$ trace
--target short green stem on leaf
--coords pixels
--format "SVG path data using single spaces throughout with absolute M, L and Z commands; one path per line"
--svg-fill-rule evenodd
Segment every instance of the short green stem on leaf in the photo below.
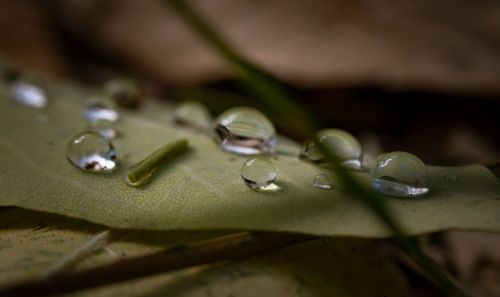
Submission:
M 186 139 L 182 139 L 165 145 L 159 149 L 155 151 L 150 155 L 141 161 L 131 166 L 127 172 L 125 180 L 128 185 L 135 186 L 140 186 L 150 181 L 153 174 L 162 164 L 174 158 L 188 149 L 188 142 Z

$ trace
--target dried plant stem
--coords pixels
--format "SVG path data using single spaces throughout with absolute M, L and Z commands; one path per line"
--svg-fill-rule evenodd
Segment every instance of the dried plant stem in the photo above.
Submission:
M 56 262 L 43 272 L 40 276 L 41 279 L 46 279 L 54 276 L 60 274 L 67 272 L 79 262 L 83 260 L 89 256 L 107 245 L 111 237 L 111 233 L 108 229 L 94 236 L 89 240 L 79 247 Z
M 280 248 L 308 241 L 317 238 L 311 236 L 286 234 L 254 233 L 245 232 L 187 245 L 178 246 L 168 250 L 144 256 L 123 260 L 99 267 L 71 273 L 56 275 L 52 277 L 25 282 L 0 290 L 0 296 L 46 296 L 65 293 L 115 283 L 194 266 L 218 262 L 233 259 Z

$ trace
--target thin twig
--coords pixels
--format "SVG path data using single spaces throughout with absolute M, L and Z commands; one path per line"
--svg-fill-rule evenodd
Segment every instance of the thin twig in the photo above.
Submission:
M 94 236 L 89 240 L 70 253 L 65 256 L 52 265 L 41 274 L 40 278 L 45 279 L 67 272 L 79 262 L 107 245 L 109 241 L 110 237 L 110 231 L 106 230 Z
M 129 280 L 194 266 L 238 258 L 297 244 L 318 238 L 313 236 L 283 234 L 261 233 L 251 233 L 245 232 L 187 245 L 178 246 L 168 250 L 152 254 L 119 261 L 95 268 L 64 274 L 41 280 L 34 280 L 22 283 L 0 290 L 0 296 L 4 297 L 19 296 L 46 296 L 65 293 Z

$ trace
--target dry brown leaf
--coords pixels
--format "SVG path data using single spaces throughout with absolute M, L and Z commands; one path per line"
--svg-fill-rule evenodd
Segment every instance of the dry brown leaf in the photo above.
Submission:
M 287 81 L 305 87 L 314 87 L 367 84 L 375 83 L 398 88 L 420 88 L 448 91 L 500 93 L 500 3 L 496 1 L 468 1 L 464 0 L 428 1 L 371 0 L 367 1 L 285 0 L 275 1 L 227 0 L 189 1 L 206 16 L 239 51 Z M 130 67 L 167 82 L 184 83 L 197 83 L 227 77 L 230 71 L 224 62 L 159 1 L 122 1 L 75 0 L 59 2 L 59 10 L 72 32 L 115 57 L 120 58 Z

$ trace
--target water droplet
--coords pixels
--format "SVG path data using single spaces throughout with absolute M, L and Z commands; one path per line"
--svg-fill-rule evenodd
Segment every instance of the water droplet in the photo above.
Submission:
M 321 143 L 323 143 L 342 163 L 346 168 L 359 170 L 361 166 L 361 159 L 362 151 L 361 146 L 357 139 L 348 132 L 338 129 L 325 129 L 318 132 L 317 135 Z M 315 143 L 313 141 L 309 141 L 304 146 L 300 156 L 309 160 L 315 163 L 325 163 L 325 159 Z
M 120 114 L 116 110 L 111 98 L 104 96 L 93 96 L 88 99 L 84 110 L 83 115 L 86 121 L 91 122 L 98 120 L 105 120 L 110 122 L 114 122 L 118 120 Z
M 137 108 L 140 104 L 142 95 L 142 91 L 138 84 L 133 80 L 129 78 L 119 77 L 111 80 L 106 83 L 103 88 L 104 92 L 112 98 L 117 103 L 122 106 L 130 108 Z
M 258 154 L 272 152 L 276 143 L 276 134 L 274 126 L 270 120 L 263 114 L 257 110 L 247 107 L 236 107 L 225 111 L 216 118 L 214 127 L 216 135 L 222 149 L 231 152 L 245 155 Z
M 47 105 L 48 101 L 47 96 L 45 92 L 42 88 L 30 83 L 22 81 L 15 81 L 10 87 L 10 91 L 12 100 L 17 103 L 30 107 L 35 108 L 43 108 Z
M 112 139 L 116 137 L 118 133 L 115 127 L 115 123 L 111 121 L 103 119 L 98 119 L 88 122 L 87 129 L 91 131 L 94 131 L 100 134 L 107 139 Z
M 247 160 L 243 165 L 241 172 L 241 176 L 246 185 L 253 189 L 260 190 L 264 190 L 270 186 L 275 182 L 277 175 L 276 171 L 274 166 L 270 160 L 263 158 L 259 157 Z
M 375 166 L 371 172 L 372 180 L 372 187 L 377 191 L 390 196 L 400 197 L 415 196 L 424 194 L 429 191 L 427 170 L 425 164 L 417 157 L 409 153 L 403 152 L 393 152 L 380 156 L 377 160 Z
M 72 138 L 67 147 L 67 158 L 73 165 L 82 170 L 92 172 L 101 172 L 110 171 L 114 169 L 116 165 L 115 159 L 116 157 L 116 152 L 111 142 L 98 133 L 91 131 L 85 131 Z
M 313 185 L 317 188 L 324 189 L 331 189 L 333 186 L 330 176 L 329 176 L 326 174 L 317 174 L 313 181 Z
M 194 101 L 188 101 L 178 106 L 175 110 L 174 114 L 174 118 L 177 123 L 189 126 L 197 129 L 206 130 L 210 128 L 212 121 L 212 117 L 208 109 L 202 104 L 198 102 Z

